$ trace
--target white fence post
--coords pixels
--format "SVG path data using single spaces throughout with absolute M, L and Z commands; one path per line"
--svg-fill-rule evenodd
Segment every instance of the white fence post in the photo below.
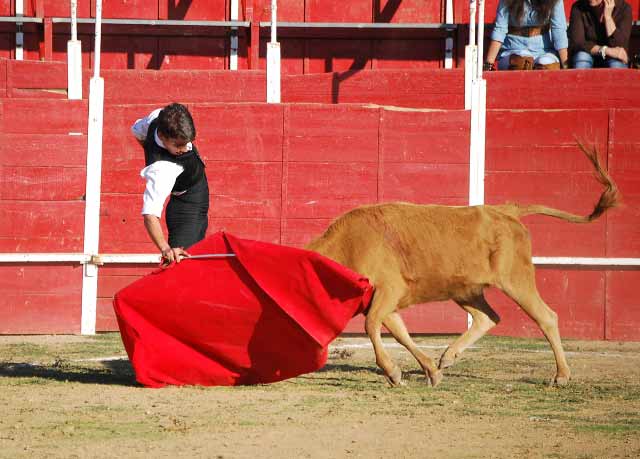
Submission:
M 281 61 L 280 44 L 276 41 L 277 13 L 277 0 L 271 0 L 271 40 L 267 45 L 267 103 L 280 103 L 281 99 L 281 88 L 280 84 L 281 80 Z
M 86 178 L 84 244 L 84 253 L 88 255 L 97 255 L 99 250 L 99 225 L 102 149 L 102 140 L 104 97 L 104 82 L 100 75 L 101 30 L 102 10 L 102 0 L 96 0 L 95 44 L 94 59 L 94 75 L 90 82 L 88 130 L 88 145 L 87 149 Z M 84 265 L 83 274 L 82 301 L 81 334 L 95 334 L 96 324 L 98 270 L 97 264 L 90 262 Z
M 452 37 L 447 37 L 445 40 L 445 52 L 444 69 L 453 69 L 453 55 L 454 41 Z M 454 21 L 453 0 L 446 0 L 445 13 L 445 23 L 452 24 Z
M 476 72 L 475 70 L 476 60 L 475 29 L 476 13 L 477 5 L 476 0 L 470 0 L 469 39 L 468 45 L 465 48 L 465 71 L 464 75 L 465 79 L 465 110 L 471 110 L 471 105 L 472 81 Z
M 470 109 L 470 139 L 469 162 L 469 205 L 484 205 L 485 150 L 486 106 L 486 82 L 482 77 L 484 34 L 484 0 L 478 0 L 478 8 L 477 47 L 473 44 L 475 40 L 475 26 L 476 0 L 471 0 L 470 7 L 471 18 L 469 44 L 466 48 L 465 61 L 465 109 Z M 468 314 L 467 319 L 468 328 L 472 323 L 472 317 Z
M 82 60 L 81 43 L 77 38 L 77 0 L 71 0 L 70 4 L 71 26 L 71 38 L 67 44 L 68 74 L 68 99 L 73 100 L 78 100 L 82 99 Z
M 15 60 L 23 60 L 24 56 L 24 34 L 22 30 L 23 24 L 24 23 L 18 22 L 16 23 L 15 50 Z M 16 17 L 24 17 L 24 5 L 23 0 L 16 0 L 15 5 L 15 13 Z
M 484 204 L 484 183 L 485 161 L 485 131 L 486 109 L 486 82 L 482 76 L 484 21 L 484 0 L 479 0 L 478 5 L 478 18 L 476 60 L 473 66 L 471 92 L 471 121 L 470 144 L 470 166 L 469 189 L 469 205 L 480 205 Z
M 230 47 L 229 70 L 238 70 L 238 27 L 232 27 L 230 33 L 231 31 L 230 40 Z M 230 5 L 230 21 L 237 21 L 239 18 L 239 0 L 231 0 Z

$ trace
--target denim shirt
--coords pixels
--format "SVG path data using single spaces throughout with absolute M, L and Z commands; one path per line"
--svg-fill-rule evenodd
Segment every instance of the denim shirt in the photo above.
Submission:
M 509 11 L 504 0 L 500 0 L 497 11 L 494 28 L 491 35 L 491 39 L 503 43 L 502 51 L 516 51 L 529 50 L 534 55 L 542 52 L 563 49 L 568 47 L 567 28 L 567 24 L 564 9 L 563 0 L 557 0 L 552 10 L 550 18 L 550 31 L 542 35 L 529 37 L 526 37 L 508 34 L 509 25 L 520 27 L 526 27 L 543 26 L 532 8 L 529 0 L 524 0 L 524 9 L 522 22 L 518 25 L 515 18 L 510 18 Z

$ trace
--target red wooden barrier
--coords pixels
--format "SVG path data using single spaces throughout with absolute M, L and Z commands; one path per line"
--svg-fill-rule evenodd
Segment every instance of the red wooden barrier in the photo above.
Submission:
M 539 203 L 581 214 L 589 214 L 601 191 L 600 185 L 593 179 L 590 165 L 575 146 L 574 136 L 579 136 L 588 141 L 599 140 L 602 157 L 606 162 L 606 140 L 608 136 L 608 111 L 602 110 L 566 110 L 553 112 L 531 111 L 489 111 L 487 117 L 487 159 L 486 202 L 491 203 L 510 201 L 526 203 Z M 527 225 L 532 235 L 534 254 L 541 256 L 605 256 L 606 219 L 587 225 L 575 225 L 540 216 L 526 218 Z
M 380 0 L 353 1 L 348 4 L 338 0 L 278 0 L 278 17 L 280 21 L 301 22 L 306 21 L 323 22 L 359 22 L 426 23 L 445 22 L 442 13 L 444 9 L 443 2 L 425 2 L 421 0 L 404 0 L 400 1 Z M 207 2 L 203 1 L 187 2 L 172 0 L 149 1 L 145 0 L 128 1 L 124 0 L 111 0 L 103 3 L 103 17 L 128 18 L 206 20 L 221 20 L 228 19 L 229 2 Z M 69 0 L 37 0 L 42 3 L 45 16 L 69 16 Z M 454 1 L 455 23 L 469 23 L 469 1 Z M 270 21 L 270 0 L 252 0 L 258 21 Z M 95 13 L 95 0 L 78 0 L 78 17 L 93 17 Z M 488 0 L 485 4 L 485 19 L 488 24 L 494 22 L 498 0 Z M 12 0 L 0 0 L 0 15 L 8 16 L 14 13 Z M 640 19 L 640 0 L 626 0 L 631 6 L 634 21 Z M 25 16 L 32 16 L 36 14 L 35 1 L 24 1 Z M 571 9 L 572 0 L 564 0 L 564 6 L 567 20 Z
M 158 19 L 185 20 L 197 20 L 220 21 L 228 19 L 229 1 L 192 1 L 188 2 L 177 0 L 158 0 Z M 130 2 L 126 2 L 128 8 L 130 8 Z M 243 4 L 247 2 L 240 2 Z
M 640 340 L 640 328 L 638 325 L 640 322 L 640 309 L 638 306 L 638 300 L 637 287 L 640 280 L 640 273 L 637 271 L 612 271 L 607 273 L 606 282 L 607 289 L 606 293 L 605 312 L 606 316 L 605 335 L 607 339 L 618 340 L 631 340 L 636 341 Z
M 164 2 L 140 0 L 111 0 L 106 2 L 102 2 L 102 14 L 104 18 L 121 18 L 144 19 L 159 19 L 159 4 Z M 94 17 L 96 12 L 95 0 L 91 0 L 91 16 Z
M 12 50 L 15 45 L 15 34 L 8 33 L 4 33 L 4 30 L 9 28 L 5 26 L 0 26 L 0 59 L 12 58 Z
M 616 257 L 627 256 L 640 257 L 640 239 L 638 235 L 638 223 L 640 216 L 640 141 L 638 137 L 640 122 L 640 110 L 612 110 L 610 120 L 609 153 L 610 157 L 609 164 L 610 169 L 624 195 L 624 211 L 609 215 L 607 221 L 607 255 Z
M 86 133 L 87 113 L 87 100 L 77 101 L 59 100 L 43 99 L 3 99 L 0 103 L 1 116 L 0 121 L 0 132 L 12 134 L 33 134 L 34 130 L 42 134 L 67 134 L 71 132 L 77 132 Z
M 11 15 L 12 13 L 12 7 L 14 2 L 11 0 L 0 0 L 0 15 L 7 16 Z
M 462 70 L 452 70 L 445 72 L 434 70 L 402 70 L 400 71 L 353 71 L 338 73 L 285 76 L 282 80 L 282 98 L 284 102 L 345 103 L 376 103 L 382 105 L 392 105 L 417 108 L 452 109 L 464 107 L 464 75 Z
M 438 68 L 443 66 L 444 50 L 444 35 L 440 32 L 428 37 L 355 37 L 336 30 L 312 36 L 303 33 L 294 37 L 280 37 L 284 74 L 327 72 L 360 69 Z M 139 26 L 107 26 L 103 31 L 103 68 L 150 69 L 227 68 L 228 32 L 222 29 L 191 29 L 186 33 L 180 29 Z M 334 0 L 289 0 L 279 2 L 279 20 L 297 22 L 444 23 L 444 2 L 372 0 L 345 2 Z M 147 1 L 141 0 L 133 1 L 117 0 L 103 4 L 104 18 L 197 20 L 220 21 L 229 19 L 229 2 L 180 2 L 173 0 Z M 42 25 L 25 24 L 25 57 L 30 60 L 65 58 L 69 25 L 52 25 L 47 18 L 69 15 L 69 1 L 39 0 L 25 3 L 25 15 L 45 17 L 44 34 Z M 240 33 L 239 67 L 243 69 L 265 68 L 265 39 L 258 40 L 258 21 L 270 21 L 270 0 L 256 0 L 242 5 L 241 19 L 253 21 L 250 35 L 244 29 Z M 0 57 L 10 57 L 14 46 L 14 25 L 0 25 Z M 83 42 L 83 64 L 90 67 L 90 47 L 93 40 L 91 27 L 80 25 L 80 38 Z M 469 1 L 454 2 L 454 23 L 464 25 L 469 21 Z M 485 5 L 486 43 L 494 20 L 498 0 L 491 0 Z M 81 0 L 78 7 L 78 17 L 94 17 L 95 1 Z M 13 15 L 12 5 L 6 0 L 0 3 L 0 15 Z M 640 0 L 630 0 L 634 20 L 639 20 Z M 457 49 L 462 50 L 466 42 L 465 33 L 462 29 L 457 35 Z M 567 18 L 573 2 L 565 0 L 564 4 Z M 637 51 L 637 36 L 631 42 L 632 53 Z
M 178 100 L 185 102 L 264 102 L 266 95 L 266 81 L 264 72 L 256 71 L 244 71 L 240 73 L 225 71 L 189 71 L 181 70 L 157 72 L 153 71 L 127 72 L 112 70 L 105 70 L 102 74 L 105 79 L 105 100 L 112 103 L 121 103 L 125 104 L 146 103 L 165 104 Z
M 27 266 L 0 265 L 0 334 L 80 333 L 81 282 L 82 274 L 82 266 L 48 265 L 37 265 L 31 264 Z
M 630 71 L 616 72 L 604 69 L 586 70 L 572 70 L 553 72 L 511 72 L 507 71 L 487 72 L 484 75 L 487 81 L 487 107 L 491 109 L 511 109 L 526 108 L 557 109 L 627 108 L 637 108 L 640 104 L 640 79 L 637 72 Z
M 352 71 L 301 75 L 284 75 L 282 79 L 282 98 L 284 102 L 339 103 L 373 103 L 406 107 L 454 109 L 463 107 L 463 70 L 446 71 L 409 69 L 401 70 Z M 584 109 L 635 108 L 640 106 L 640 79 L 635 71 L 616 71 L 600 69 L 583 71 L 576 70 L 553 72 L 496 72 L 486 74 L 488 82 L 488 109 Z M 102 72 L 106 82 L 106 100 L 112 103 L 149 103 L 164 104 L 178 99 L 184 102 L 262 102 L 265 98 L 265 75 L 264 71 L 234 72 L 209 70 L 136 71 L 106 70 Z M 4 92 L 9 97 L 54 97 L 63 98 L 66 87 L 66 63 L 59 62 L 16 61 L 0 59 L 0 95 Z M 89 71 L 84 72 L 85 95 L 88 91 Z M 590 135 L 588 128 L 573 132 L 578 135 Z
M 212 194 L 210 232 L 222 229 L 246 237 L 301 246 L 323 231 L 334 216 L 359 204 L 400 199 L 458 205 L 467 203 L 469 113 L 461 110 L 388 110 L 377 107 L 305 104 L 231 104 L 191 102 L 198 133 L 197 143 L 207 162 Z M 489 110 L 487 121 L 487 201 L 496 203 L 511 200 L 542 203 L 581 213 L 589 212 L 600 191 L 588 164 L 573 144 L 575 134 L 595 139 L 628 205 L 592 225 L 574 225 L 541 217 L 529 217 L 525 223 L 532 233 L 534 256 L 637 256 L 640 187 L 636 157 L 640 152 L 637 124 L 640 119 L 639 109 L 594 109 L 586 110 Z M 86 132 L 86 101 L 6 99 L 0 101 L 0 144 L 12 146 L 0 150 L 0 214 L 0 252 L 81 252 L 84 208 L 82 200 L 85 136 L 68 136 L 68 132 Z M 637 272 L 540 268 L 537 275 L 542 296 L 559 313 L 564 336 L 586 338 L 639 339 L 637 296 L 629 288 Z M 158 103 L 107 106 L 105 112 L 101 252 L 154 252 L 141 224 L 140 209 L 144 182 L 137 176 L 143 165 L 141 150 L 128 131 L 132 122 L 157 107 Z M 0 290 L 16 304 L 2 303 L 0 315 L 11 307 L 15 317 L 11 331 L 31 321 L 30 332 L 61 331 L 61 321 L 49 326 L 41 312 L 50 296 L 54 308 L 68 306 L 60 315 L 68 323 L 68 331 L 77 332 L 79 266 L 66 266 L 68 289 L 11 291 L 6 283 Z M 412 330 L 424 332 L 454 332 L 464 329 L 467 317 L 454 304 L 416 307 L 405 314 Z M 151 267 L 127 268 L 110 266 L 100 269 L 98 330 L 114 329 L 109 301 L 111 292 Z M 151 95 L 171 91 L 171 76 L 181 83 L 226 78 L 220 72 L 171 72 L 163 76 L 141 72 L 125 77 L 123 72 L 112 71 L 115 78 L 143 78 Z M 496 333 L 519 335 L 536 334 L 535 326 L 509 301 L 492 292 L 490 299 L 504 318 Z M 244 81 L 224 97 L 254 97 Z M 8 278 L 18 276 L 23 267 L 5 266 Z M 388 85 L 392 72 L 375 72 Z M 111 95 L 116 101 L 118 86 L 113 83 Z M 29 84 L 46 83 L 38 75 Z M 362 331 L 356 321 L 348 330 Z M 541 82 L 533 78 L 532 93 Z M 601 81 L 612 83 L 603 71 Z M 43 302 L 34 306 L 35 297 Z
M 7 97 L 7 70 L 8 60 L 0 58 L 0 98 L 4 98 Z
M 67 67 L 66 63 L 60 62 L 44 62 L 29 60 L 20 61 L 12 60 L 3 60 L 6 67 L 6 96 L 14 98 L 19 97 L 33 98 L 37 97 L 54 98 L 66 98 L 67 84 Z
M 605 275 L 604 271 L 579 270 L 568 268 L 538 268 L 536 274 L 537 285 L 543 299 L 558 315 L 561 336 L 568 338 L 605 339 Z M 486 295 L 488 301 L 501 318 L 500 324 L 492 330 L 491 334 L 512 336 L 541 337 L 542 335 L 536 324 L 510 299 L 498 290 L 490 289 Z

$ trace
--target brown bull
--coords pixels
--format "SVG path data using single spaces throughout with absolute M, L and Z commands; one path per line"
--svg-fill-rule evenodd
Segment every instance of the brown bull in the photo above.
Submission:
M 415 357 L 433 386 L 442 380 L 442 369 L 451 366 L 459 355 L 499 322 L 499 317 L 484 298 L 483 291 L 488 286 L 497 287 L 517 303 L 538 325 L 550 344 L 555 356 L 557 370 L 554 381 L 564 385 L 571 377 L 559 334 L 557 314 L 542 300 L 536 288 L 529 233 L 519 220 L 522 216 L 540 214 L 576 223 L 590 223 L 618 202 L 617 186 L 600 164 L 595 148 L 591 151 L 579 145 L 594 166 L 596 178 L 606 187 L 592 213 L 585 217 L 539 205 L 520 206 L 516 204 L 489 206 L 460 207 L 390 203 L 357 208 L 336 219 L 323 235 L 309 244 L 308 248 L 328 257 L 367 277 L 375 287 L 375 295 L 366 316 L 365 329 L 373 344 L 377 363 L 392 386 L 401 384 L 402 373 L 385 351 L 381 338 L 382 324 Z M 453 342 L 442 355 L 438 366 L 416 346 L 397 311 L 410 305 L 452 299 L 474 318 L 471 327 Z

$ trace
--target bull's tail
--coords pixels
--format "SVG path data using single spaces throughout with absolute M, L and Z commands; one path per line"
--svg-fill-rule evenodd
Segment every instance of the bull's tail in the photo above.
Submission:
M 504 206 L 500 206 L 502 211 L 518 218 L 526 215 L 539 214 L 553 217 L 575 223 L 588 223 L 596 219 L 609 209 L 617 206 L 620 201 L 620 195 L 617 186 L 606 170 L 601 166 L 597 150 L 594 145 L 589 149 L 578 141 L 578 146 L 591 162 L 595 169 L 594 173 L 596 178 L 605 188 L 592 212 L 587 216 L 581 216 L 560 210 L 540 205 L 519 206 L 511 204 Z

